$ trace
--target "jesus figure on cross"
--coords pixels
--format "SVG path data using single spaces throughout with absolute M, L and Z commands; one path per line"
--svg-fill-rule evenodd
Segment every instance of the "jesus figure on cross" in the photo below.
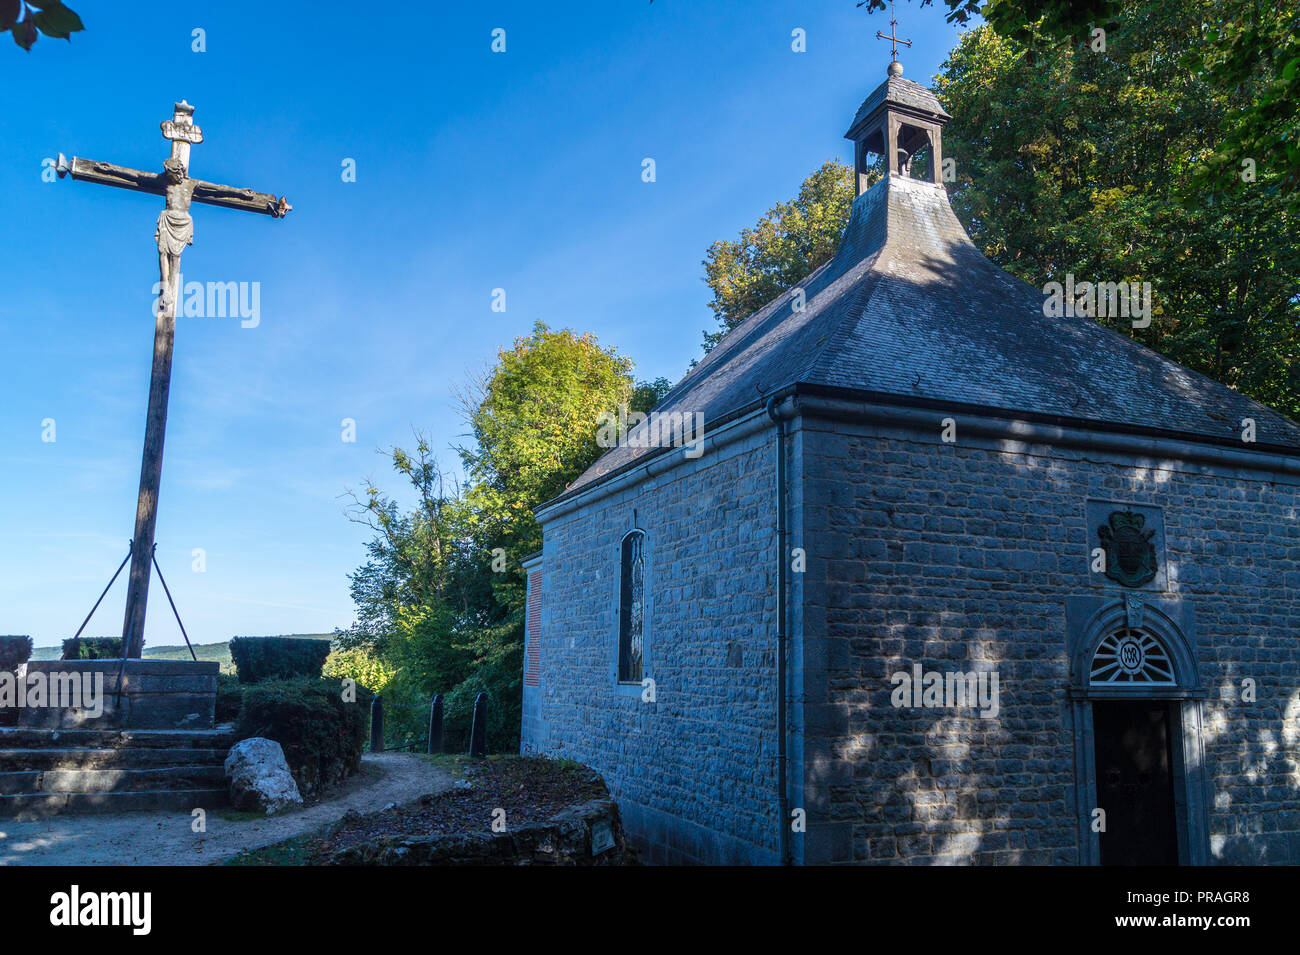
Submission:
M 178 279 L 180 257 L 186 246 L 193 244 L 193 221 L 189 211 L 196 181 L 187 177 L 187 170 L 179 158 L 169 158 L 164 161 L 165 193 L 166 207 L 159 215 L 155 236 L 159 252 L 160 282 L 159 311 L 171 310 L 175 302 L 173 286 Z

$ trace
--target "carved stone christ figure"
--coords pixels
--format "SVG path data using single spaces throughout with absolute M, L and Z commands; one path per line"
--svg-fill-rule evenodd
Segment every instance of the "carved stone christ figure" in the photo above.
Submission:
M 159 215 L 155 237 L 158 246 L 161 287 L 159 310 L 169 310 L 174 306 L 173 287 L 178 274 L 180 258 L 185 247 L 193 243 L 193 221 L 189 211 L 196 181 L 188 178 L 184 164 L 177 158 L 168 158 L 164 163 L 166 208 Z

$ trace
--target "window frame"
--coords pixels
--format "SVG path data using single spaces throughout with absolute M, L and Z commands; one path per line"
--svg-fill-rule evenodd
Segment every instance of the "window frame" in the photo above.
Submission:
M 620 537 L 615 556 L 616 568 L 614 575 L 613 650 L 611 665 L 611 675 L 618 695 L 640 699 L 645 681 L 650 675 L 651 624 L 653 605 L 651 594 L 652 569 L 651 550 L 651 536 L 642 528 L 634 527 Z M 641 579 L 641 676 L 634 681 L 624 680 L 622 663 L 624 606 L 624 552 L 628 541 L 636 537 L 640 537 Z

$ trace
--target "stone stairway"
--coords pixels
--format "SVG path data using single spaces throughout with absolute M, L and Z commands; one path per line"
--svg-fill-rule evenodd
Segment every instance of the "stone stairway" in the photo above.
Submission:
M 223 765 L 228 749 L 237 740 L 230 724 L 204 730 L 144 729 L 50 729 L 23 727 L 0 729 L 0 818 L 30 819 L 66 812 L 114 812 L 138 810 L 207 810 L 228 805 Z

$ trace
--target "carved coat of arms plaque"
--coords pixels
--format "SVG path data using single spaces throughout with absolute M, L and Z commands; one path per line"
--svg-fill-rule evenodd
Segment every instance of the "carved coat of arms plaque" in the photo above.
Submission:
M 1154 579 L 1159 568 L 1156 549 L 1152 541 L 1155 531 L 1145 528 L 1146 517 L 1140 513 L 1125 511 L 1114 511 L 1109 514 L 1107 524 L 1098 527 L 1098 535 L 1106 556 L 1105 575 L 1125 587 L 1141 587 Z

